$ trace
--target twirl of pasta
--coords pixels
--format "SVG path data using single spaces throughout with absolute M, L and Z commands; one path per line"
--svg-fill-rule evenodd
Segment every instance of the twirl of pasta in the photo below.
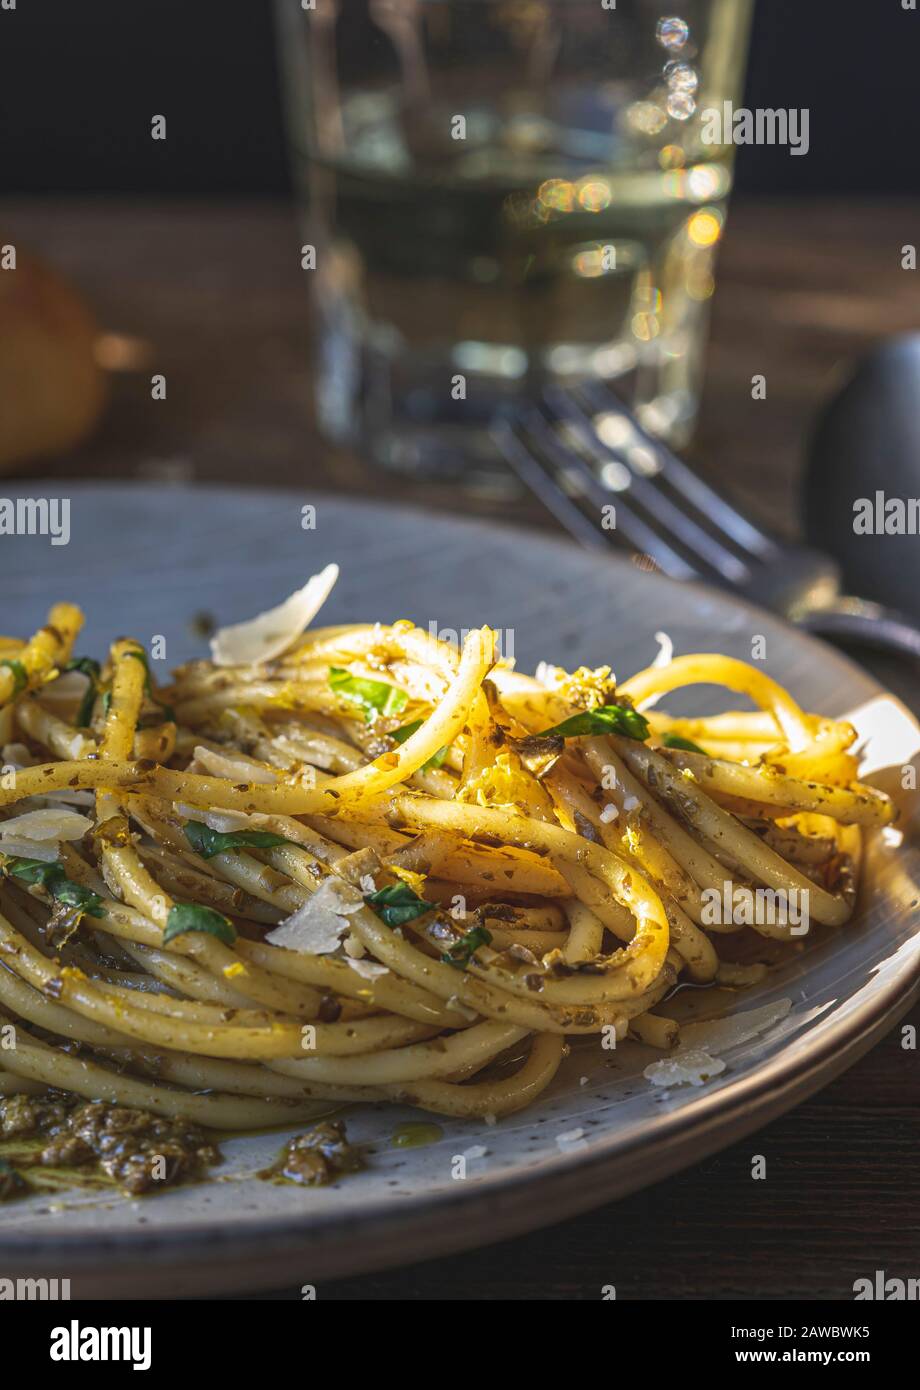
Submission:
M 718 654 L 686 654 L 617 683 L 608 667 L 525 677 L 498 659 L 492 629 L 475 629 L 457 648 L 404 621 L 276 632 L 260 619 L 218 636 L 214 661 L 190 663 L 162 688 L 142 644 L 124 637 L 101 662 L 71 655 L 83 615 L 61 602 L 32 639 L 0 638 L 0 705 L 7 708 L 0 810 L 0 1012 L 16 1023 L 19 1045 L 1 1056 L 0 1095 L 35 1094 L 47 1086 L 225 1130 L 296 1123 L 343 1104 L 393 1100 L 447 1115 L 501 1117 L 532 1103 L 553 1081 L 568 1048 L 630 1034 L 644 1046 L 670 1050 L 681 1037 L 666 1001 L 683 979 L 703 985 L 721 976 L 728 936 L 737 962 L 794 935 L 781 904 L 793 900 L 809 922 L 842 929 L 852 914 L 862 839 L 894 818 L 889 798 L 857 780 L 851 727 L 804 710 L 766 673 Z M 746 697 L 755 708 L 685 720 L 658 709 L 661 696 L 702 681 Z M 69 662 L 86 676 L 85 690 L 57 684 Z

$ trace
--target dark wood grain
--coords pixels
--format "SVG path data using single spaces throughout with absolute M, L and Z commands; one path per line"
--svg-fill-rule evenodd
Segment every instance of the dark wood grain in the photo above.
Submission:
M 105 329 L 141 339 L 150 349 L 144 369 L 114 375 L 111 407 L 96 438 L 69 457 L 42 461 L 40 471 L 63 477 L 169 476 L 180 469 L 202 481 L 257 481 L 266 486 L 298 484 L 401 498 L 446 509 L 485 512 L 529 524 L 551 524 L 538 504 L 527 499 L 458 498 L 452 490 L 395 479 L 367 468 L 361 460 L 321 444 L 312 418 L 307 294 L 294 215 L 289 206 L 270 204 L 0 200 L 1 236 L 43 253 L 83 289 Z M 695 462 L 787 534 L 796 533 L 796 486 L 804 439 L 819 404 L 845 365 L 887 334 L 920 326 L 920 276 L 900 268 L 900 249 L 916 230 L 920 203 L 815 202 L 743 201 L 732 209 L 721 255 L 700 427 L 691 452 Z M 150 373 L 167 374 L 167 401 L 150 400 Z M 767 376 L 766 400 L 751 399 L 752 375 Z
M 32 202 L 0 203 L 0 236 L 44 253 L 82 287 L 106 328 L 149 344 L 149 364 L 114 378 L 111 409 L 97 438 L 69 458 L 42 461 L 41 472 L 60 477 L 176 476 L 391 495 L 433 507 L 489 512 L 521 524 L 549 524 L 537 503 L 463 498 L 429 486 L 398 483 L 319 443 L 311 416 L 307 307 L 293 214 L 283 206 Z M 619 1298 L 826 1298 L 851 1296 L 854 1279 L 880 1269 L 903 1278 L 920 1276 L 920 1170 L 918 1166 L 918 1053 L 902 1050 L 898 1031 L 820 1095 L 743 1143 L 663 1184 L 581 1218 L 486 1250 L 320 1287 L 320 1297 L 361 1299 L 600 1298 L 602 1285 L 615 1284 Z M 797 531 L 796 485 L 806 431 L 836 372 L 880 337 L 920 323 L 920 282 L 900 268 L 900 249 L 917 225 L 920 204 L 767 203 L 734 207 L 721 259 L 702 416 L 693 454 L 699 465 L 789 535 Z M 168 400 L 150 401 L 149 374 L 167 374 Z M 767 376 L 767 399 L 753 402 L 749 389 L 755 372 Z M 918 684 L 900 673 L 899 692 L 917 702 Z M 768 1161 L 765 1181 L 751 1179 L 753 1154 Z

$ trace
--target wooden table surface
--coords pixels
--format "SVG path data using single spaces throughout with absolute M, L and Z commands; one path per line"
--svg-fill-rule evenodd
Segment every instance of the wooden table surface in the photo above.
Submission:
M 534 502 L 461 499 L 438 488 L 397 482 L 321 445 L 311 420 L 307 310 L 295 220 L 289 207 L 267 203 L 216 205 L 4 200 L 0 204 L 0 236 L 43 253 L 82 287 L 106 329 L 147 343 L 149 366 L 113 377 L 112 403 L 100 433 L 73 455 L 40 464 L 44 476 L 176 478 L 328 489 L 393 497 L 439 508 L 489 513 L 520 524 L 551 525 Z M 583 1217 L 489 1249 L 320 1287 L 320 1298 L 600 1298 L 602 1285 L 615 1284 L 619 1298 L 851 1298 L 853 1281 L 878 1269 L 903 1278 L 920 1275 L 920 1169 L 918 1165 L 917 1053 L 901 1049 L 899 1028 L 861 1062 L 817 1097 L 734 1148 L 655 1187 Z M 796 533 L 796 487 L 808 425 L 841 366 L 883 336 L 919 325 L 917 290 L 900 266 L 900 249 L 918 223 L 920 204 L 771 202 L 735 205 L 722 251 L 701 422 L 692 453 L 699 466 L 789 536 Z M 920 708 L 920 689 L 902 671 L 882 673 Z M 167 375 L 167 401 L 150 401 L 149 375 Z M 766 400 L 751 400 L 751 376 L 767 376 Z M 767 1158 L 767 1180 L 750 1177 L 754 1154 Z

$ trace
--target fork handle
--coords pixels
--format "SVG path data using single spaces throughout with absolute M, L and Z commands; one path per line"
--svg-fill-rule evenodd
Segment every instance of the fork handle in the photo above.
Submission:
M 908 655 L 920 662 L 920 626 L 913 619 L 898 611 L 870 601 L 841 595 L 827 606 L 804 612 L 796 618 L 797 624 L 816 635 L 832 641 L 842 640 L 902 655 Z

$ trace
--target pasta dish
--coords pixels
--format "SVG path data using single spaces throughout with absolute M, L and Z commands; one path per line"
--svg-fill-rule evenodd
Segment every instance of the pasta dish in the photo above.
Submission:
M 608 1048 L 627 1037 L 666 1051 L 680 1038 L 667 1001 L 680 983 L 743 986 L 764 970 L 756 950 L 741 960 L 731 940 L 793 941 L 813 923 L 843 928 L 853 911 L 862 835 L 894 818 L 889 798 L 858 780 L 852 727 L 806 711 L 760 668 L 719 654 L 676 655 L 618 682 L 609 669 L 543 667 L 531 678 L 498 657 L 494 631 L 482 626 L 454 646 L 405 621 L 320 627 L 311 624 L 336 575 L 331 566 L 279 608 L 216 634 L 211 659 L 190 662 L 161 682 L 155 653 L 124 637 L 100 661 L 79 652 L 80 610 L 59 602 L 31 640 L 0 638 L 0 1028 L 12 1042 L 0 1050 L 0 1097 L 60 1091 L 222 1131 L 297 1124 L 350 1102 L 395 1101 L 447 1116 L 501 1117 L 529 1105 L 551 1082 L 572 1039 L 587 1034 Z M 752 707 L 691 720 L 661 713 L 659 699 L 693 684 L 719 685 Z

